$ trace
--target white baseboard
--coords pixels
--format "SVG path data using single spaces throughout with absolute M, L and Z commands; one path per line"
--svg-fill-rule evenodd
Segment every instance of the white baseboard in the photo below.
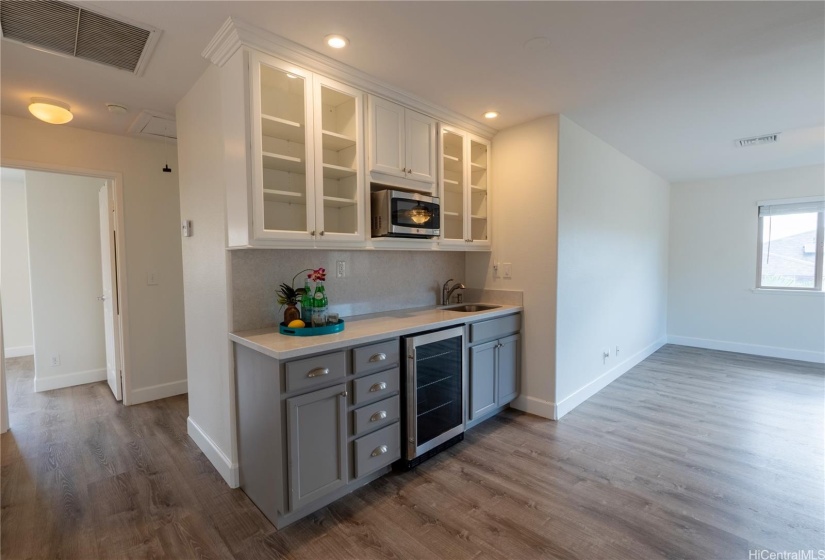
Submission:
M 668 335 L 668 343 L 678 345 L 741 353 L 763 356 L 819 363 L 825 363 L 825 352 L 821 352 L 787 348 L 717 340 L 697 338 L 674 335 Z
M 597 393 L 612 382 L 648 357 L 667 343 L 668 337 L 664 336 L 631 356 L 615 366 L 594 380 L 579 389 L 572 394 L 555 404 L 556 419 L 561 418 L 582 403 Z
M 555 403 L 524 395 L 520 395 L 510 403 L 511 407 L 521 411 L 525 412 L 549 419 L 556 419 L 555 412 Z
M 4 349 L 5 358 L 13 358 L 18 357 L 29 356 L 34 354 L 34 346 L 20 346 L 18 347 L 10 347 Z
M 35 373 L 34 384 L 34 392 L 41 392 L 69 387 L 95 382 L 103 381 L 107 379 L 106 368 L 49 376 L 38 376 Z
M 188 389 L 187 379 L 171 382 L 132 390 L 130 394 L 129 405 L 133 405 L 161 399 L 187 393 Z
M 231 461 L 230 459 L 200 427 L 190 416 L 187 420 L 188 434 L 206 456 L 228 484 L 230 488 L 239 488 L 239 466 Z

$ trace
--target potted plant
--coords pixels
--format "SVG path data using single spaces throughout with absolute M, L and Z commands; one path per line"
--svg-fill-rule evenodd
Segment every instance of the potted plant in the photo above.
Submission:
M 296 288 L 283 282 L 276 293 L 278 302 L 281 306 L 281 309 L 286 306 L 283 319 L 287 325 L 294 320 L 302 318 L 296 306 L 304 292 L 304 288 Z

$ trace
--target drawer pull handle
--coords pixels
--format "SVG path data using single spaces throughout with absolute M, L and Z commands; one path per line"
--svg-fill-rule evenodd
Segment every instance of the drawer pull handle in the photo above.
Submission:
M 388 452 L 388 447 L 385 445 L 381 445 L 372 451 L 371 456 L 372 457 L 377 457 L 384 454 Z
M 374 422 L 382 420 L 386 418 L 387 416 L 387 412 L 383 410 L 373 414 L 370 418 L 370 422 Z
M 320 368 L 320 367 L 312 370 L 307 373 L 307 378 L 312 378 L 325 375 L 329 375 L 330 371 L 329 368 Z
M 376 383 L 371 386 L 369 390 L 369 392 L 376 392 L 384 390 L 388 387 L 387 386 L 386 382 L 381 381 L 383 382 Z
M 378 353 L 371 356 L 368 361 L 371 362 L 378 362 L 383 361 L 387 359 L 387 357 L 385 353 Z

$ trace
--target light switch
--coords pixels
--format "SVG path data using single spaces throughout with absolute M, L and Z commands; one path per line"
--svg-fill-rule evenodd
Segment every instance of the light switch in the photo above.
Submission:
M 503 278 L 508 279 L 512 278 L 512 263 L 503 263 Z
M 158 285 L 159 281 L 159 274 L 155 271 L 150 271 L 147 276 L 147 285 L 151 286 Z
M 182 232 L 182 237 L 191 237 L 193 232 L 192 231 L 192 220 L 184 220 L 181 222 Z

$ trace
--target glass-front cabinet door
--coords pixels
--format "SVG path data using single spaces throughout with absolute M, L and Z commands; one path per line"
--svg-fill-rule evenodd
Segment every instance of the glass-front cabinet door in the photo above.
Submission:
M 489 188 L 490 141 L 471 135 L 469 141 L 469 183 L 468 210 L 470 219 L 468 225 L 468 239 L 475 245 L 487 246 L 490 242 L 489 230 L 490 226 L 488 218 L 490 205 Z
M 313 241 L 317 245 L 326 242 L 361 241 L 365 239 L 363 208 L 364 178 L 363 92 L 274 58 L 258 53 L 250 53 L 252 104 L 251 110 L 254 183 L 253 190 L 253 234 L 259 240 Z
M 442 243 L 446 245 L 454 244 L 464 246 L 467 239 L 465 228 L 466 214 L 466 196 L 465 192 L 467 187 L 466 172 L 466 152 L 467 138 L 465 132 L 446 126 L 441 126 L 441 170 L 440 175 L 442 183 L 441 193 L 442 217 Z
M 490 142 L 484 139 L 448 126 L 441 126 L 441 158 L 440 165 L 442 214 L 443 218 L 443 231 L 441 244 L 445 246 L 460 246 L 467 249 L 490 246 L 489 223 L 489 168 Z
M 365 238 L 363 205 L 364 179 L 363 106 L 363 92 L 320 76 L 315 75 L 315 110 L 316 134 L 315 138 L 316 216 L 318 239 L 322 241 L 349 240 L 361 240 Z
M 252 132 L 254 184 L 253 189 L 253 225 L 255 238 L 312 239 L 315 217 L 314 182 L 312 161 L 312 110 L 307 101 L 312 90 L 312 73 L 273 58 L 253 53 L 249 56 L 252 86 Z

